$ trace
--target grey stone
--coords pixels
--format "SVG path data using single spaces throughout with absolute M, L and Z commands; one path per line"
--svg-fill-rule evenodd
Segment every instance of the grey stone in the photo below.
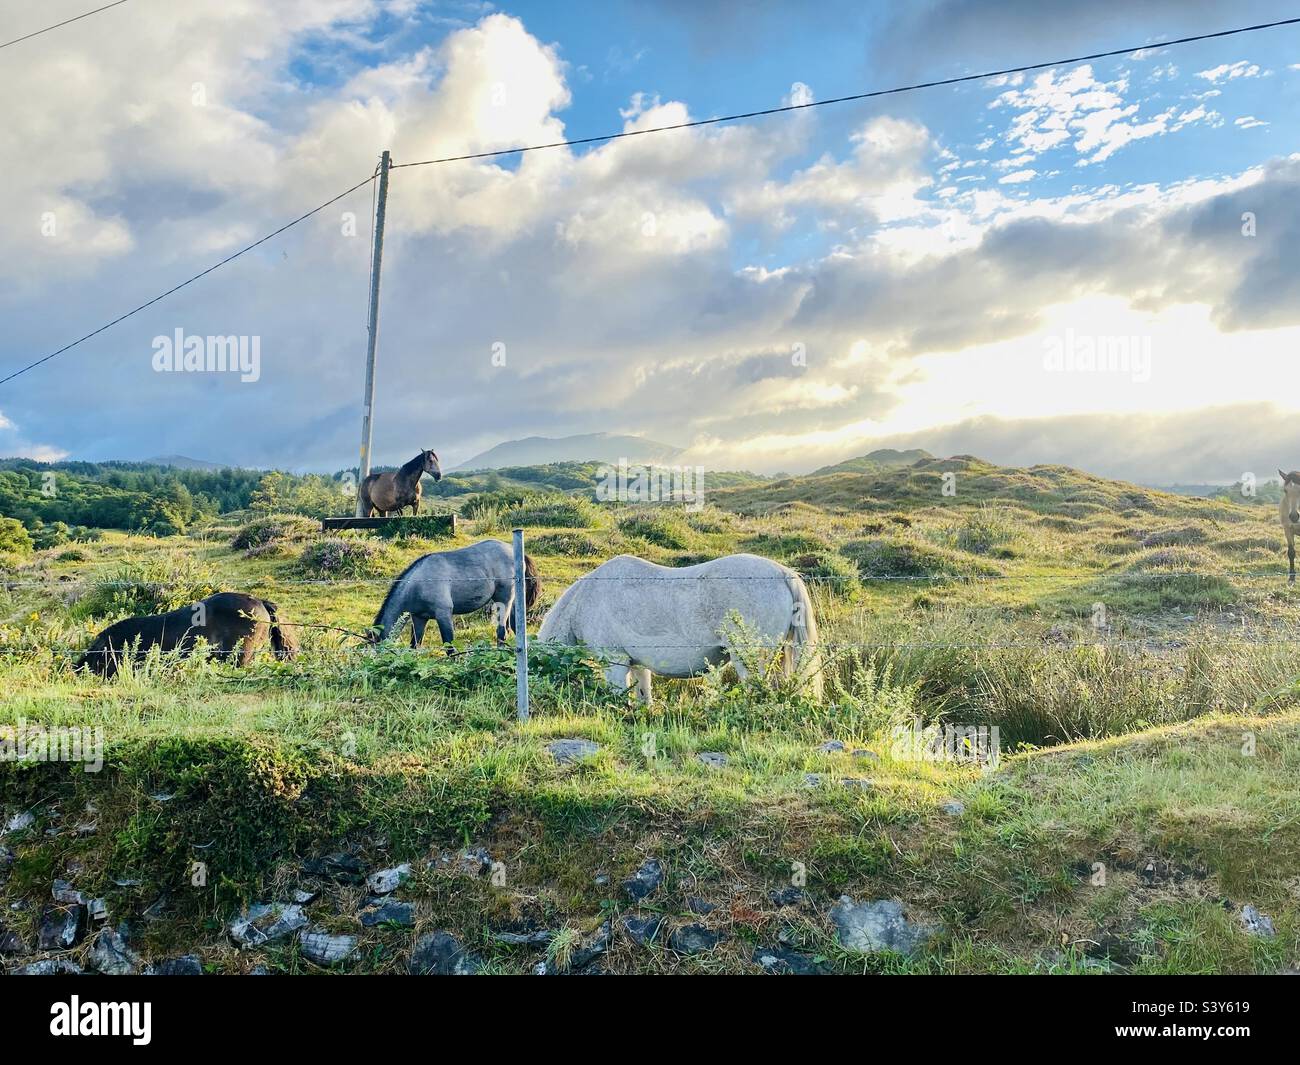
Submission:
M 93 970 L 106 975 L 134 975 L 142 969 L 141 959 L 127 944 L 122 936 L 111 928 L 104 928 L 97 938 L 88 956 L 88 964 Z
M 815 788 L 819 787 L 823 784 L 824 778 L 822 774 L 814 773 L 805 773 L 803 776 L 803 782 L 806 788 Z
M 26 944 L 19 933 L 0 924 L 0 955 L 20 955 L 29 952 Z
M 911 923 L 905 915 L 902 906 L 894 900 L 881 900 L 869 902 L 855 902 L 847 896 L 842 896 L 830 911 L 830 917 L 836 928 L 839 941 L 846 948 L 866 953 L 889 950 L 908 957 L 917 953 L 936 932 L 934 927 Z
M 5 825 L 5 832 L 20 832 L 32 826 L 35 822 L 35 816 L 29 811 L 22 811 L 9 818 Z
M 57 902 L 68 904 L 84 904 L 86 900 L 82 893 L 72 888 L 68 881 L 56 879 L 53 883 L 52 892 L 52 898 Z
M 728 757 L 725 753 L 719 752 L 699 752 L 696 757 L 703 764 L 711 768 L 720 768 L 725 767 L 728 763 Z
M 409 927 L 413 926 L 415 921 L 415 911 L 412 903 L 386 899 L 381 905 L 369 907 L 360 914 L 361 925 L 371 927 L 388 924 Z
M 369 891 L 376 895 L 386 895 L 392 893 L 410 876 L 411 870 L 409 863 L 404 863 L 395 867 L 379 870 L 366 878 L 366 885 Z
M 343 883 L 361 883 L 364 879 L 361 860 L 354 855 L 346 852 L 338 852 L 310 860 L 304 864 L 303 868 L 306 873 Z
M 588 740 L 577 738 L 565 738 L 552 741 L 545 746 L 547 750 L 558 764 L 569 764 L 592 756 L 600 750 L 600 745 Z
M 357 948 L 358 940 L 355 936 L 331 933 L 314 927 L 301 930 L 298 935 L 302 954 L 317 965 L 328 967 L 341 963 L 354 954 Z
M 768 973 L 794 975 L 827 975 L 826 967 L 809 956 L 782 945 L 768 947 L 760 946 L 755 949 L 752 960 Z
M 231 938 L 242 947 L 257 947 L 285 937 L 305 927 L 308 923 L 301 907 L 295 904 L 274 903 L 270 904 L 257 904 L 231 922 L 228 931 Z
M 696 897 L 689 897 L 686 901 L 687 907 L 691 912 L 700 915 L 708 915 L 716 910 L 717 906 L 702 898 Z
M 292 896 L 292 900 L 296 905 L 306 906 L 317 898 L 318 893 L 299 889 L 293 892 Z
M 546 946 L 554 937 L 554 933 L 548 929 L 537 929 L 528 931 L 498 931 L 492 933 L 492 938 L 499 943 L 510 946 Z
M 203 975 L 203 970 L 200 958 L 194 954 L 188 954 L 179 957 L 165 960 L 145 970 L 147 975 L 169 976 L 192 975 Z
M 805 893 L 800 887 L 789 886 L 779 890 L 773 890 L 768 893 L 769 900 L 778 907 L 796 906 L 805 899 Z
M 108 910 L 106 900 L 102 898 L 96 898 L 90 900 L 87 904 L 88 914 L 92 921 L 99 922 L 107 921 L 108 916 Z
M 492 860 L 490 854 L 484 847 L 463 850 L 457 855 L 456 862 L 457 871 L 472 877 L 478 877 L 491 870 Z
M 467 952 L 459 940 L 448 932 L 438 931 L 421 937 L 413 950 L 408 964 L 409 972 L 414 975 L 473 975 L 481 968 L 481 964 L 475 956 Z
M 855 759 L 868 761 L 874 763 L 879 763 L 881 758 L 873 751 L 863 748 L 859 748 L 852 751 L 852 757 Z
M 637 917 L 625 914 L 622 918 L 623 928 L 631 940 L 640 945 L 644 945 L 654 941 L 661 929 L 664 919 L 662 915 L 652 915 L 644 917 Z
M 8 970 L 8 975 L 76 975 L 83 974 L 84 970 L 74 962 L 64 959 L 46 959 Z
M 721 935 L 700 924 L 696 923 L 682 926 L 674 930 L 669 937 L 669 947 L 679 954 L 692 955 L 706 952 L 715 948 L 721 939 Z
M 946 802 L 942 805 L 943 812 L 951 816 L 959 816 L 963 814 L 965 810 L 964 803 L 954 800 Z
M 846 749 L 845 744 L 840 741 L 832 739 L 824 742 L 818 746 L 817 750 L 822 753 L 835 753 L 842 752 Z
M 39 925 L 38 948 L 42 950 L 65 950 L 74 946 L 82 940 L 86 932 L 87 918 L 85 907 L 80 905 L 49 904 L 43 908 Z
M 866 791 L 870 791 L 875 789 L 876 785 L 875 781 L 869 778 L 855 777 L 849 777 L 840 779 L 840 784 L 845 787 Z
M 1240 921 L 1243 928 L 1248 934 L 1269 938 L 1273 938 L 1276 934 L 1273 921 L 1269 916 L 1262 914 L 1254 905 L 1246 904 L 1242 909 L 1240 915 Z
M 598 957 L 604 954 L 608 950 L 612 937 L 612 926 L 610 920 L 605 920 L 592 934 L 583 939 L 571 954 L 569 966 L 570 971 L 576 971 L 586 968 Z
M 622 888 L 629 898 L 635 901 L 639 901 L 649 896 L 661 885 L 664 875 L 662 864 L 655 858 L 645 860 L 634 875 L 622 882 Z

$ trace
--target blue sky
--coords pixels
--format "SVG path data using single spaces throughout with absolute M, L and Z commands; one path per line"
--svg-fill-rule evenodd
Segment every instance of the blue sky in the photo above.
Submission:
M 1299 233 L 1300 26 L 1000 79 L 581 149 L 394 173 L 385 271 L 375 449 L 383 462 L 430 445 L 452 461 L 517 436 L 622 431 L 680 444 L 706 466 L 798 470 L 895 443 L 973 452 L 1004 462 L 1051 461 L 1148 481 L 1231 479 L 1246 470 L 1296 465 L 1300 441 L 1285 379 L 1300 331 L 1293 249 Z M 911 4 L 490 4 L 371 0 L 287 0 L 270 11 L 250 0 L 137 1 L 5 51 L 0 76 L 7 97 L 26 101 L 0 136 L 9 185 L 0 236 L 11 252 L 0 269 L 0 365 L 9 370 L 60 346 L 363 178 L 386 146 L 401 161 L 669 123 L 1077 54 L 1288 16 L 1283 3 L 980 3 L 958 0 Z M 366 188 L 282 238 L 0 390 L 0 452 L 101 459 L 184 453 L 216 461 L 336 470 L 356 455 L 371 191 Z M 184 335 L 257 337 L 262 361 L 256 379 L 156 370 L 154 339 Z M 1049 364 L 1062 347 L 1114 352 L 1123 340 L 1123 365 Z M 12 13 L 0 18 L 0 37 L 34 29 Z M 54 22 L 85 5 L 57 0 L 41 16 Z

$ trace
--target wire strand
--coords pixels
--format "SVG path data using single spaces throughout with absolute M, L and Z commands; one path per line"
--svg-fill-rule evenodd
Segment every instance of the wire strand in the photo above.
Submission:
M 947 86 L 1129 54 L 1139 51 L 1171 47 L 1298 24 L 1299 17 L 1163 41 L 984 72 L 922 82 L 830 98 L 667 125 L 526 146 L 450 156 L 391 165 L 393 169 L 486 159 L 540 150 L 605 142 L 650 134 L 708 126 L 893 95 L 930 88 Z
M 6 48 L 49 32 L 128 2 L 128 0 L 116 0 L 114 2 L 54 24 L 0 44 L 0 49 Z
M 40 358 L 0 379 L 1 386 L 94 337 L 208 275 L 325 209 L 373 180 L 373 175 L 308 211 L 254 242 L 244 247 L 211 266 L 63 347 Z

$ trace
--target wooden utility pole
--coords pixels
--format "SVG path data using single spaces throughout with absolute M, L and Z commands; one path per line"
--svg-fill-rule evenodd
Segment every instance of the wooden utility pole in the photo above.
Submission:
M 380 164 L 376 211 L 374 222 L 374 232 L 368 326 L 368 343 L 359 470 L 356 517 L 364 517 L 361 493 L 361 487 L 371 470 L 371 456 L 375 383 L 375 368 L 379 312 L 380 282 L 387 194 L 391 159 L 389 150 L 384 150 Z

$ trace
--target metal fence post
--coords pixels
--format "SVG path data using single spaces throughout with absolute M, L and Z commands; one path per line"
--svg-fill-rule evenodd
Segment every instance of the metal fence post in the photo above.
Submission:
M 526 624 L 526 598 L 524 534 L 522 528 L 513 528 L 513 543 L 515 574 L 514 579 L 514 599 L 516 642 L 516 664 L 517 716 L 519 721 L 527 721 L 529 716 L 528 671 L 528 654 Z

